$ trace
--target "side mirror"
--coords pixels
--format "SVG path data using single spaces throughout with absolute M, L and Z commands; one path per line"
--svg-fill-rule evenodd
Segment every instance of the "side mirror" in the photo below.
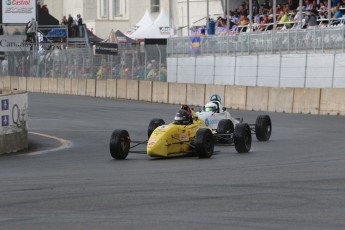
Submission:
M 223 112 L 226 111 L 226 107 L 224 107 L 222 108 Z

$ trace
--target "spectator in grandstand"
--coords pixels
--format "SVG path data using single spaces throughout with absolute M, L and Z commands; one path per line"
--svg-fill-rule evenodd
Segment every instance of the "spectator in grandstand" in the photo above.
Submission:
M 65 25 L 64 26 L 68 25 L 68 21 L 66 17 L 67 16 L 63 16 L 62 20 L 61 21 L 61 25 Z
M 208 32 L 207 30 L 208 35 L 214 35 L 215 33 L 215 25 L 216 23 L 213 19 L 209 18 L 209 23 Z
M 31 21 L 29 21 L 26 27 L 26 36 L 27 34 L 26 42 L 30 42 L 34 43 L 36 40 L 37 23 L 34 17 L 33 19 L 32 17 Z
M 226 27 L 226 19 L 223 19 L 223 18 L 219 16 L 217 19 L 216 23 L 215 24 L 215 28 L 222 27 Z
M 266 25 L 268 22 L 268 16 L 267 15 L 263 15 L 263 18 L 261 22 L 258 30 L 256 31 L 260 32 L 265 31 L 267 25 Z
M 1 68 L 2 74 L 7 74 L 8 70 L 8 62 L 6 58 L 1 62 Z
M 72 16 L 70 15 L 72 14 L 69 14 L 67 22 L 68 26 L 68 32 L 69 36 L 73 36 L 73 34 L 72 31 L 73 33 L 72 26 L 74 22 L 74 20 Z
M 317 17 L 311 10 L 307 10 L 306 12 L 305 23 L 305 28 L 311 29 L 309 28 L 315 28 L 317 25 Z
M 82 37 L 84 36 L 83 31 L 83 21 L 80 14 L 78 14 L 77 17 L 77 21 L 79 33 L 79 36 Z
M 340 17 L 341 19 L 343 15 L 342 15 L 341 11 L 340 11 L 338 6 L 334 7 L 332 9 L 333 16 L 333 19 L 337 19 L 331 24 L 336 25 L 340 23 Z
M 288 10 L 286 8 L 286 12 L 282 11 L 281 12 L 278 18 L 279 21 L 277 27 L 278 30 L 285 29 L 287 29 L 291 27 L 291 24 L 286 22 L 289 22 Z
M 299 0 L 288 0 L 289 10 L 296 10 L 299 5 Z
M 49 14 L 49 10 L 46 4 L 45 3 L 42 7 L 42 11 L 45 13 Z

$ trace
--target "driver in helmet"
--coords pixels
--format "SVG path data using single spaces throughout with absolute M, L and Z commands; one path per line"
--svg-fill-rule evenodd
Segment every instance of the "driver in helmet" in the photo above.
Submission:
M 187 125 L 191 124 L 191 116 L 186 110 L 182 109 L 178 111 L 175 116 L 174 123 L 175 124 L 183 125 Z
M 210 102 L 205 105 L 205 110 L 206 112 L 210 112 L 219 113 L 219 109 L 217 104 L 213 102 Z

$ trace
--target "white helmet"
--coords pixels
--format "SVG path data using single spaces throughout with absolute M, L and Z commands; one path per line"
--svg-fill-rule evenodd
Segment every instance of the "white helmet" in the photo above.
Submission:
M 217 104 L 212 102 L 210 102 L 206 104 L 205 107 L 205 111 L 208 112 L 216 112 L 217 110 Z

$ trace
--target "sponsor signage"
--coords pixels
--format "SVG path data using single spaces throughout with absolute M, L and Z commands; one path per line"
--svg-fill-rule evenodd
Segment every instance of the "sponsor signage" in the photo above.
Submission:
M 33 44 L 26 43 L 24 42 L 26 38 L 26 36 L 24 35 L 2 35 L 4 36 L 0 36 L 0 52 L 22 51 L 28 51 L 32 45 Z
M 27 121 L 28 119 L 28 105 L 27 94 L 21 94 L 11 95 L 10 98 L 6 96 L 5 98 L 0 98 L 1 105 L 0 110 L 0 117 L 1 121 L 0 126 L 0 135 L 5 135 L 18 132 L 21 132 L 28 129 Z
M 36 18 L 36 0 L 2 0 L 2 22 L 6 24 L 25 24 L 33 18 L 37 19 Z
M 114 55 L 118 55 L 118 44 L 114 43 L 97 43 L 95 46 L 95 53 L 98 54 Z

